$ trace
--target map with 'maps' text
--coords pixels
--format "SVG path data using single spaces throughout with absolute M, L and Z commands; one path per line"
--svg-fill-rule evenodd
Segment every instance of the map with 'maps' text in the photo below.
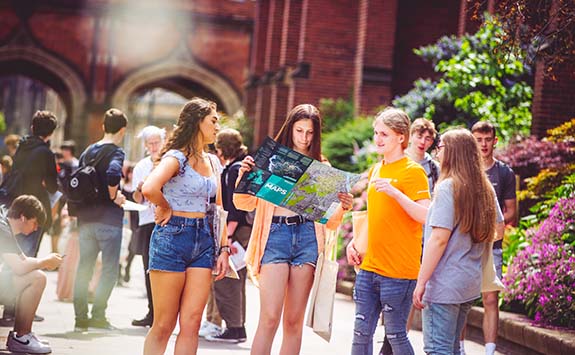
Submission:
M 327 165 L 288 148 L 267 137 L 254 156 L 255 166 L 251 171 L 243 176 L 235 191 L 237 193 L 247 193 L 288 209 L 310 220 L 325 224 L 334 213 L 339 203 L 337 192 L 349 192 L 352 186 L 359 181 L 360 175 L 346 172 Z

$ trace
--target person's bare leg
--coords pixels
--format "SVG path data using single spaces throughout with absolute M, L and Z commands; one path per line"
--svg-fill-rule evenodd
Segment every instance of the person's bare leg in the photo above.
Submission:
M 14 276 L 13 282 L 16 293 L 20 295 L 17 299 L 15 316 L 14 331 L 19 335 L 24 335 L 30 333 L 32 329 L 32 323 L 46 285 L 46 275 L 41 271 L 35 270 L 21 276 Z
M 283 337 L 280 352 L 281 355 L 296 355 L 300 353 L 302 338 L 303 325 L 306 307 L 310 291 L 313 283 L 315 267 L 309 265 L 304 265 L 300 266 L 292 266 L 290 269 L 283 314 Z
M 211 269 L 203 268 L 188 268 L 186 271 L 186 279 L 183 293 L 181 298 L 180 315 L 179 319 L 180 331 L 177 337 L 174 351 L 174 355 L 196 354 L 198 346 L 198 335 L 203 312 L 207 302 L 208 296 L 211 291 L 211 286 L 212 280 Z
M 484 339 L 486 346 L 486 353 L 493 353 L 495 349 L 496 339 L 497 341 L 498 323 L 499 317 L 498 298 L 498 294 L 497 290 L 492 292 L 486 292 L 482 293 L 483 303 L 484 308 L 483 327 Z
M 144 345 L 144 355 L 163 355 L 170 337 L 175 327 L 180 307 L 180 301 L 186 278 L 185 272 L 173 272 L 151 271 L 150 274 L 154 313 L 154 321 L 146 337 Z
M 273 341 L 279 324 L 288 282 L 290 265 L 286 264 L 266 264 L 261 266 L 260 277 L 260 314 L 257 328 L 251 350 L 251 355 L 270 355 Z

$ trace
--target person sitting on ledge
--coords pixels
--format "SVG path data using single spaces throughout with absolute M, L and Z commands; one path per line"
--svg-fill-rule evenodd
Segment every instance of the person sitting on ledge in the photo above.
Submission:
M 32 331 L 32 323 L 46 285 L 46 276 L 41 270 L 54 270 L 62 263 L 62 256 L 52 253 L 43 258 L 26 257 L 18 245 L 14 235 L 29 236 L 45 223 L 46 215 L 41 202 L 35 197 L 30 195 L 21 195 L 13 201 L 7 212 L 0 208 L 0 304 L 15 303 L 16 307 L 14 327 L 9 333 L 6 344 L 9 351 L 19 353 L 43 354 L 52 352 L 50 346 L 38 338 Z

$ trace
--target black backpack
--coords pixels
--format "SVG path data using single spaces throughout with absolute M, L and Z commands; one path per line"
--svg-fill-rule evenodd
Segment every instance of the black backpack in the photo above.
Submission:
M 112 145 L 107 145 L 90 160 L 86 163 L 83 158 L 80 166 L 73 172 L 69 176 L 67 180 L 64 184 L 64 191 L 68 202 L 78 206 L 92 203 L 97 200 L 99 200 L 100 193 L 100 186 L 97 174 L 96 167 L 104 158 L 108 156 L 111 151 L 115 150 L 116 146 Z

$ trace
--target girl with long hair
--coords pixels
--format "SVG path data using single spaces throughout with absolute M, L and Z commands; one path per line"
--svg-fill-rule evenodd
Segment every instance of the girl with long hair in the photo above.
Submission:
M 214 143 L 219 127 L 215 103 L 199 98 L 192 98 L 182 109 L 175 129 L 161 152 L 161 160 L 142 185 L 142 194 L 155 206 L 154 219 L 156 225 L 152 234 L 149 253 L 149 269 L 152 293 L 154 320 L 144 345 L 144 355 L 163 354 L 178 319 L 180 329 L 175 346 L 174 354 L 195 354 L 198 346 L 198 333 L 203 311 L 211 288 L 214 253 L 219 253 L 216 266 L 217 280 L 223 278 L 228 267 L 229 248 L 226 240 L 222 241 L 222 248 L 215 250 L 206 214 L 206 209 L 210 199 L 215 196 L 217 203 L 221 205 L 221 193 L 218 182 L 219 175 L 217 157 L 204 152 L 205 145 Z
M 349 264 L 360 265 L 355 284 L 354 295 L 356 310 L 352 348 L 352 354 L 372 355 L 373 351 L 373 335 L 383 310 L 385 332 L 394 354 L 415 354 L 406 333 L 406 323 L 411 306 L 412 294 L 419 269 L 422 245 L 421 240 L 422 228 L 430 201 L 429 187 L 425 171 L 422 166 L 405 155 L 404 151 L 408 145 L 410 134 L 410 120 L 407 114 L 401 110 L 389 107 L 377 115 L 374 122 L 374 142 L 378 151 L 383 157 L 382 162 L 373 166 L 369 173 L 370 181 L 367 192 L 368 218 L 368 245 L 366 254 L 363 258 L 357 251 L 352 240 L 347 247 L 347 256 Z
M 429 210 L 424 230 L 425 243 L 423 260 L 413 297 L 414 306 L 423 310 L 424 352 L 435 354 L 459 354 L 459 337 L 468 312 L 474 300 L 480 297 L 482 278 L 482 255 L 496 234 L 496 227 L 502 226 L 503 216 L 497 204 L 495 193 L 483 169 L 479 148 L 473 135 L 467 129 L 454 129 L 443 134 L 437 152 L 437 156 L 441 164 L 441 171 L 439 180 L 434 191 L 434 198 Z
M 246 257 L 249 273 L 259 281 L 260 291 L 260 318 L 251 351 L 252 354 L 270 354 L 274 337 L 283 314 L 283 337 L 280 354 L 300 354 L 304 315 L 308 298 L 313 281 L 315 265 L 320 251 L 323 249 L 325 228 L 335 230 L 340 223 L 344 212 L 351 208 L 353 201 L 352 194 L 339 192 L 340 206 L 326 225 L 315 223 L 282 207 L 277 207 L 271 203 L 247 194 L 234 194 L 233 201 L 237 208 L 247 211 L 256 210 L 254 222 Z M 306 156 L 322 161 L 321 148 L 321 117 L 317 108 L 308 104 L 301 104 L 292 109 L 276 137 L 276 141 Z M 253 168 L 255 162 L 250 155 L 243 159 L 238 179 Z

